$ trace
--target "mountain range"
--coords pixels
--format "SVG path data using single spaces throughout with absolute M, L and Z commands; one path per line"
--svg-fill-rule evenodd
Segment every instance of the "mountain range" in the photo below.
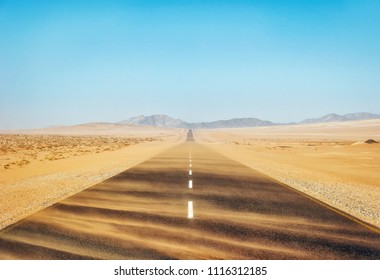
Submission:
M 227 120 L 221 120 L 209 122 L 189 123 L 179 119 L 175 119 L 165 115 L 155 115 L 147 116 L 142 115 L 134 117 L 119 122 L 118 124 L 141 126 L 151 126 L 175 128 L 192 128 L 196 129 L 209 128 L 226 128 L 249 127 L 270 126 L 281 125 L 296 124 L 294 123 L 274 123 L 269 121 L 256 118 L 235 118 Z M 365 113 L 352 113 L 343 115 L 333 114 L 329 114 L 319 118 L 311 119 L 307 119 L 298 123 L 299 124 L 324 123 L 327 122 L 337 122 L 361 120 L 376 119 L 380 119 L 380 114 Z
M 307 119 L 299 123 L 302 123 L 300 124 L 314 123 L 333 122 L 352 121 L 361 120 L 376 119 L 380 118 L 380 115 L 376 114 L 368 113 L 363 112 L 365 113 L 351 113 L 343 115 L 333 114 L 328 114 L 320 118 L 312 119 Z

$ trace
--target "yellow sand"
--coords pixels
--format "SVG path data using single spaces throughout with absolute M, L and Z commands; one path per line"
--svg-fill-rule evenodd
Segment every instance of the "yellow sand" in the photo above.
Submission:
M 268 175 L 286 184 L 310 195 L 328 204 L 380 228 L 380 144 L 367 144 L 363 142 L 370 138 L 380 142 L 380 120 L 306 125 L 235 129 L 201 130 L 196 131 L 196 139 L 231 158 Z
M 0 229 L 17 221 L 28 215 L 117 174 L 159 153 L 183 140 L 183 133 L 179 130 L 160 130 L 154 129 L 151 133 L 146 127 L 143 133 L 140 129 L 134 136 L 131 128 L 126 136 L 86 136 L 33 135 L 0 135 Z M 109 135 L 113 131 L 107 131 Z

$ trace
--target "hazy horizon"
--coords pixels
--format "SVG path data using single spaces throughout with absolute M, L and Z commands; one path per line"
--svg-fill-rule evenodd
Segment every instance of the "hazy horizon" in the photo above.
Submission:
M 316 118 L 331 113 L 341 114 L 361 112 L 379 113 L 380 95 L 380 57 L 378 53 L 380 46 L 380 18 L 380 1 L 275 1 L 188 1 L 184 3 L 173 1 L 16 1 L 5 0 L 0 2 L 0 124 L 0 130 L 39 128 L 55 125 L 68 125 L 100 121 L 117 122 L 136 115 L 164 114 L 189 122 L 211 121 L 243 117 L 253 117 L 274 122 L 298 122 L 308 118 Z
M 149 117 L 163 115 L 167 116 L 173 119 L 178 119 L 188 124 L 193 124 L 210 123 L 222 121 L 227 121 L 235 119 L 248 119 L 253 118 L 253 119 L 257 118 L 253 116 L 244 117 L 234 117 L 227 119 L 220 119 L 206 120 L 195 122 L 190 122 L 184 119 L 177 118 L 166 114 L 155 114 L 153 115 L 141 115 L 131 116 L 126 118 L 122 120 L 112 121 L 97 120 L 93 121 L 77 123 L 51 124 L 43 127 L 31 127 L 27 128 L 7 129 L 1 129 L 0 127 L 0 132 L 14 131 L 35 130 L 54 128 L 79 126 L 83 125 L 100 124 L 118 124 L 133 118 L 141 116 L 145 117 Z M 316 116 L 311 118 L 298 120 L 293 122 L 275 122 L 271 120 L 263 119 L 258 119 L 262 121 L 267 121 L 271 122 L 276 125 L 297 125 L 303 123 L 301 122 L 308 120 L 317 119 L 336 113 L 333 113 L 322 116 Z M 335 121 L 338 122 L 362 121 L 359 119 L 357 120 L 353 120 Z M 356 112 L 352 114 L 361 113 L 367 113 L 374 114 L 371 112 Z M 314 123 L 304 123 L 307 124 L 316 124 Z M 363 120 L 372 120 L 371 118 Z M 347 115 L 343 114 L 339 116 Z M 321 123 L 325 123 L 323 120 Z M 380 115 L 379 113 L 375 115 Z

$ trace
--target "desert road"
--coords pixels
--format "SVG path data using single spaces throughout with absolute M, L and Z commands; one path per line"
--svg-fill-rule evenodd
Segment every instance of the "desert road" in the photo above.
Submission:
M 190 130 L 186 141 L 159 155 L 86 190 L 36 213 L 0 232 L 0 259 L 380 259 L 380 234 L 364 225 L 264 175 L 225 157 L 194 141 Z

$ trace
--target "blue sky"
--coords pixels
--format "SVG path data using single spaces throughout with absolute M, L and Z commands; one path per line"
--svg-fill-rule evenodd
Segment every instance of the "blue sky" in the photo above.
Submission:
M 165 114 L 191 122 L 216 120 L 237 117 L 255 117 L 278 122 L 297 121 L 330 113 L 369 112 L 380 113 L 380 1 L 338 1 L 257 0 L 244 1 L 39 1 L 0 0 L 0 129 L 36 128 L 52 125 L 66 125 L 97 121 L 116 122 L 135 115 Z

